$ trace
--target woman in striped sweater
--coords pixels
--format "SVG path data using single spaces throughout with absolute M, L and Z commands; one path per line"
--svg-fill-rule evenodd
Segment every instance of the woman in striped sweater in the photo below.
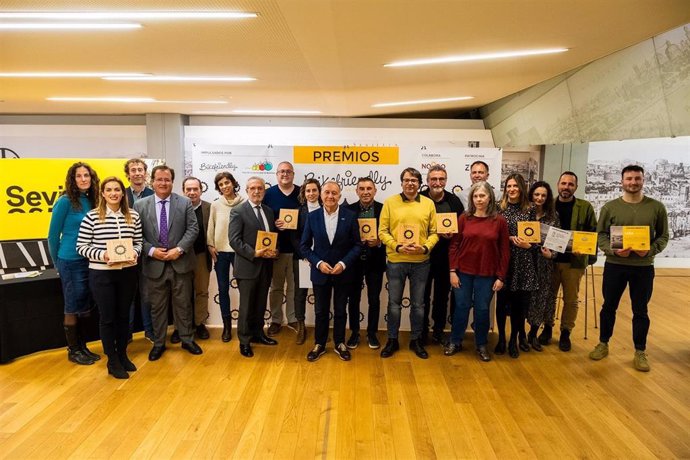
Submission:
M 126 353 L 129 329 L 129 308 L 137 288 L 137 275 L 136 262 L 142 250 L 142 228 L 138 213 L 128 208 L 124 185 L 120 179 L 115 177 L 107 177 L 100 185 L 101 200 L 98 207 L 88 212 L 82 221 L 77 240 L 77 252 L 89 260 L 89 286 L 100 312 L 100 333 L 104 352 L 108 358 L 107 368 L 108 373 L 119 379 L 129 378 L 128 372 L 135 371 L 136 367 L 129 359 Z M 107 241 L 120 239 L 131 239 L 134 252 L 133 259 L 126 262 L 114 262 L 110 260 L 107 249 Z

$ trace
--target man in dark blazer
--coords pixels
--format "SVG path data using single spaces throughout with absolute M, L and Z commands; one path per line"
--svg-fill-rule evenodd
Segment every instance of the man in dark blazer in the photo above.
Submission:
M 124 165 L 125 176 L 131 185 L 125 189 L 129 207 L 133 208 L 136 201 L 154 194 L 153 190 L 146 185 L 148 176 L 147 171 L 147 164 L 140 158 L 133 158 L 126 161 Z M 134 329 L 134 324 L 136 309 L 136 303 L 139 302 L 141 311 L 142 325 L 147 339 L 153 342 L 153 329 L 151 315 L 151 306 L 147 296 L 147 290 L 145 284 L 145 278 L 142 271 L 143 265 L 143 258 L 140 258 L 137 265 L 138 273 L 138 292 L 139 296 L 133 300 L 130 309 L 129 327 L 130 339 Z
M 154 345 L 149 355 L 149 361 L 159 360 L 165 350 L 165 340 L 168 321 L 168 299 L 172 299 L 174 323 L 182 342 L 182 348 L 196 355 L 202 353 L 202 349 L 193 341 L 192 294 L 192 283 L 195 260 L 193 245 L 198 233 L 197 221 L 191 202 L 188 198 L 172 193 L 174 177 L 174 170 L 165 165 L 158 165 L 152 169 L 152 180 L 154 195 L 137 201 L 134 208 L 139 214 L 142 221 L 144 245 L 143 252 L 144 263 L 143 268 L 149 299 L 151 303 L 154 335 Z
M 381 210 L 383 205 L 374 199 L 377 191 L 374 181 L 369 177 L 360 177 L 357 182 L 356 191 L 359 200 L 347 207 L 356 213 L 358 218 L 376 218 L 376 227 L 373 238 L 362 242 L 363 246 L 361 255 L 354 267 L 356 287 L 362 286 L 362 282 L 366 281 L 368 303 L 367 324 L 367 341 L 370 349 L 379 349 L 380 345 L 377 335 L 380 312 L 380 295 L 383 283 L 383 275 L 386 269 L 386 249 L 378 238 L 377 232 Z M 348 310 L 351 335 L 346 344 L 349 349 L 357 348 L 360 340 L 360 305 L 362 289 L 351 289 L 348 295 Z
M 300 244 L 300 251 L 311 264 L 311 277 L 315 298 L 315 346 L 306 357 L 310 361 L 317 361 L 325 352 L 325 346 L 328 336 L 330 306 L 333 295 L 334 313 L 334 327 L 333 334 L 336 354 L 345 362 L 352 358 L 345 344 L 345 331 L 347 316 L 347 296 L 349 291 L 355 288 L 353 267 L 359 258 L 361 250 L 357 214 L 338 204 L 341 196 L 340 185 L 330 180 L 323 185 L 321 193 L 323 208 L 309 213 Z
M 255 249 L 258 230 L 276 232 L 274 215 L 272 209 L 262 203 L 265 193 L 265 181 L 258 177 L 250 177 L 247 182 L 246 188 L 248 200 L 232 208 L 229 221 L 229 244 L 235 252 L 234 275 L 238 282 L 240 297 L 238 328 L 241 355 L 249 358 L 253 356 L 252 343 L 259 343 L 267 345 L 276 345 L 277 341 L 267 336 L 263 330 L 263 316 L 266 309 L 267 298 L 272 276 L 273 261 L 277 254 L 277 250 L 263 249 Z

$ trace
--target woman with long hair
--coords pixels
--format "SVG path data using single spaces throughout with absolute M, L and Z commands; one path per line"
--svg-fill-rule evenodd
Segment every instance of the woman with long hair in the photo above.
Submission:
M 48 234 L 48 241 L 50 254 L 61 280 L 64 300 L 64 328 L 68 349 L 68 359 L 76 364 L 89 365 L 100 359 L 99 355 L 91 352 L 87 347 L 85 338 L 86 330 L 85 323 L 91 316 L 92 301 L 89 291 L 89 261 L 76 252 L 76 242 L 81 222 L 86 213 L 98 205 L 98 175 L 87 163 L 77 162 L 70 166 L 66 175 L 64 190 L 53 208 Z
M 125 379 L 129 377 L 128 372 L 136 371 L 136 367 L 127 356 L 127 347 L 129 336 L 129 309 L 136 292 L 138 274 L 136 264 L 142 249 L 142 227 L 138 213 L 130 209 L 125 194 L 125 186 L 119 178 L 112 176 L 103 180 L 100 186 L 100 202 L 97 208 L 88 212 L 82 221 L 77 241 L 77 252 L 89 260 L 89 282 L 92 294 L 99 309 L 100 319 L 100 334 L 104 352 L 108 358 L 107 367 L 108 373 L 118 379 Z M 127 261 L 112 260 L 108 248 L 109 241 L 116 241 L 126 254 L 128 239 L 134 252 Z
M 533 246 L 518 235 L 518 221 L 534 221 L 536 217 L 534 206 L 529 202 L 526 184 L 524 178 L 519 174 L 513 173 L 506 178 L 499 212 L 507 221 L 511 245 L 511 254 L 507 279 L 504 288 L 498 292 L 496 306 L 496 313 L 499 338 L 495 350 L 495 354 L 504 354 L 506 350 L 505 326 L 508 313 L 511 319 L 511 334 L 508 343 L 508 354 L 513 358 L 519 358 L 519 350 L 526 352 L 530 350 L 524 329 L 524 324 L 532 292 L 538 288 Z
M 555 310 L 555 300 L 556 296 L 552 286 L 554 265 L 553 261 L 556 257 L 557 253 L 541 246 L 536 261 L 536 268 L 538 288 L 532 294 L 527 318 L 530 328 L 528 336 L 528 341 L 534 351 L 542 351 L 542 347 L 537 337 L 538 330 L 549 318 L 549 313 Z M 537 181 L 531 186 L 528 194 L 530 201 L 535 205 L 536 220 L 545 225 L 559 227 L 560 223 L 555 207 L 554 197 L 550 185 L 543 181 Z
M 211 203 L 207 234 L 207 245 L 215 266 L 219 295 L 219 301 L 223 324 L 223 331 L 220 338 L 224 342 L 229 342 L 232 338 L 232 330 L 231 307 L 229 291 L 230 287 L 230 268 L 234 263 L 235 253 L 229 243 L 229 218 L 232 208 L 243 202 L 244 198 L 238 195 L 240 186 L 232 174 L 226 171 L 220 171 L 214 178 L 215 189 L 220 194 L 219 198 Z
M 453 235 L 449 246 L 450 280 L 456 307 L 453 317 L 450 339 L 445 347 L 444 354 L 449 357 L 462 349 L 462 342 L 468 321 L 470 308 L 474 305 L 474 323 L 476 351 L 480 360 L 486 362 L 492 360 L 487 348 L 489 327 L 489 310 L 493 292 L 500 291 L 503 286 L 507 275 L 510 255 L 510 246 L 507 221 L 499 214 L 492 187 L 487 182 L 481 181 L 472 185 L 468 197 L 468 210 L 458 217 L 458 233 Z
M 306 340 L 305 315 L 306 317 L 306 301 L 308 293 L 308 289 L 299 287 L 299 260 L 305 258 L 299 250 L 300 242 L 307 218 L 308 214 L 322 206 L 321 197 L 321 185 L 318 180 L 311 178 L 305 180 L 300 189 L 298 200 L 300 204 L 298 218 L 298 229 L 290 233 L 295 250 L 293 256 L 293 274 L 295 282 L 295 291 L 294 295 L 295 313 L 298 322 L 296 342 L 299 345 L 303 344 Z

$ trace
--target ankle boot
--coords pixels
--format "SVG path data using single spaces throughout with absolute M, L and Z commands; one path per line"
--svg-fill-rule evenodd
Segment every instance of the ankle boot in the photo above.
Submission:
M 118 358 L 124 370 L 128 372 L 133 372 L 137 370 L 137 369 L 134 363 L 129 359 L 125 349 L 125 351 L 120 352 L 119 350 L 118 353 Z
M 77 328 L 77 334 L 78 342 L 79 346 L 83 353 L 93 360 L 93 361 L 97 361 L 101 359 L 100 355 L 92 352 L 87 348 L 86 341 L 86 328 L 84 323 L 85 319 L 79 318 L 76 326 Z
M 232 324 L 231 317 L 229 316 L 225 316 L 222 318 L 223 322 L 223 330 L 221 338 L 223 342 L 229 342 L 232 338 Z
M 68 360 L 77 364 L 84 365 L 89 365 L 94 364 L 94 360 L 84 353 L 79 345 L 77 334 L 76 325 L 64 325 L 64 329 L 68 348 Z
M 538 338 L 540 344 L 542 345 L 546 345 L 550 344 L 552 337 L 552 326 L 548 325 L 544 325 L 543 329 L 541 333 Z
M 118 356 L 109 356 L 107 364 L 108 373 L 117 379 L 128 379 L 129 375 L 123 366 Z
M 306 339 L 306 335 L 307 333 L 305 323 L 304 321 L 298 321 L 298 327 L 297 332 L 296 343 L 297 345 L 301 345 L 305 343 Z
M 537 328 L 532 328 L 529 333 L 528 336 L 528 343 L 534 351 L 540 352 L 544 350 L 543 349 L 538 339 L 537 340 L 536 332 Z

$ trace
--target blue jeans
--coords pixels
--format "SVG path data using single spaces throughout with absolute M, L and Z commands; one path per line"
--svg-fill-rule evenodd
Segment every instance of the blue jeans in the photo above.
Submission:
M 419 338 L 422 332 L 424 315 L 424 291 L 430 268 L 429 260 L 419 263 L 411 263 L 405 262 L 395 263 L 387 262 L 388 296 L 387 321 L 388 339 L 398 339 L 404 288 L 406 279 L 410 279 L 410 306 L 411 341 Z
M 474 319 L 475 343 L 477 347 L 488 344 L 489 318 L 489 313 L 490 303 L 493 296 L 493 292 L 492 288 L 495 281 L 495 277 L 490 277 L 471 275 L 463 273 L 459 273 L 461 288 L 453 288 L 453 294 L 455 298 L 456 308 L 453 318 L 451 333 L 450 342 L 456 344 L 461 344 L 465 332 L 467 328 L 470 308 L 474 305 Z
M 221 313 L 224 318 L 230 317 L 231 313 L 230 297 L 229 293 L 230 285 L 230 266 L 234 264 L 235 252 L 218 252 L 215 268 L 219 293 L 219 300 Z
M 83 258 L 76 260 L 65 260 L 57 257 L 55 265 L 59 274 L 63 291 L 64 303 L 64 313 L 78 316 L 87 315 L 91 310 L 92 306 L 92 302 L 89 289 L 89 259 Z

